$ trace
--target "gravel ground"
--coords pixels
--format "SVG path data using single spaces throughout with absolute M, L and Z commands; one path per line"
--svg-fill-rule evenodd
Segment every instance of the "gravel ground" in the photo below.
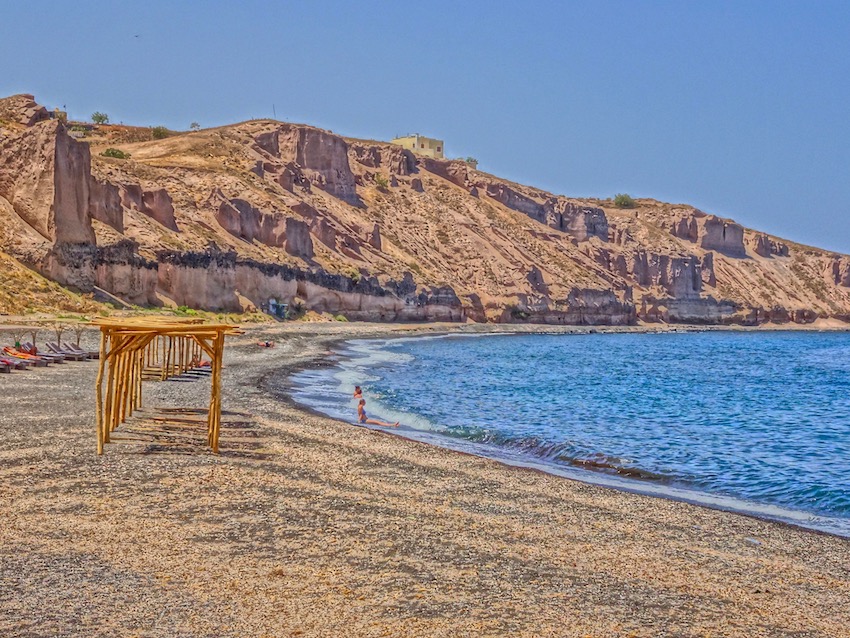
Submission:
M 0 376 L 0 630 L 0 636 L 595 636 L 850 636 L 850 540 L 680 503 L 591 486 L 354 427 L 302 411 L 275 396 L 285 391 L 286 373 L 298 365 L 319 365 L 331 341 L 345 336 L 408 332 L 408 328 L 349 324 L 302 324 L 261 329 L 231 340 L 226 350 L 221 455 L 210 454 L 193 411 L 166 413 L 162 408 L 205 408 L 209 381 L 146 383 L 142 416 L 122 426 L 102 457 L 95 456 L 93 390 L 97 363 L 74 363 Z M 269 336 L 279 342 L 273 350 L 258 349 L 252 341 Z

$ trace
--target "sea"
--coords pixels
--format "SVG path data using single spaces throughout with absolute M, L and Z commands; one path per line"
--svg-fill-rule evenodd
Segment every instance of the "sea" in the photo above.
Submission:
M 454 335 L 345 342 L 336 349 L 331 366 L 301 371 L 292 377 L 292 398 L 303 405 L 356 426 L 355 385 L 362 385 L 368 416 L 402 424 L 394 432 L 418 440 L 578 480 L 748 514 L 850 537 L 850 334 L 837 332 L 707 332 L 534 335 Z

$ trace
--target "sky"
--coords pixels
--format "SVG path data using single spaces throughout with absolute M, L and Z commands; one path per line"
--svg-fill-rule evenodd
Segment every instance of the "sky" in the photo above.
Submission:
M 65 106 L 72 119 L 88 119 L 94 111 L 106 112 L 112 121 L 185 130 L 194 121 L 207 128 L 263 116 L 311 124 L 349 136 L 384 140 L 414 132 L 444 140 L 448 157 L 476 156 L 481 170 L 570 197 L 611 197 L 618 193 L 686 204 L 795 241 L 850 254 L 850 2 L 717 0 L 540 2 L 401 2 L 169 1 L 57 2 L 7 2 L 0 16 L 0 96 L 29 92 L 48 108 Z

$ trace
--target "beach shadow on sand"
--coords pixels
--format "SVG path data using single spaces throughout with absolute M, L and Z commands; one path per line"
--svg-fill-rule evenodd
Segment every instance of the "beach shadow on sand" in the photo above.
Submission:
M 212 453 L 207 440 L 207 410 L 202 408 L 155 408 L 138 410 L 111 434 L 111 444 L 122 453 L 148 455 L 152 454 L 204 456 Z M 227 458 L 238 458 L 254 460 L 266 460 L 272 456 L 265 448 L 264 436 L 259 425 L 248 412 L 222 411 L 221 431 L 219 442 L 219 456 Z

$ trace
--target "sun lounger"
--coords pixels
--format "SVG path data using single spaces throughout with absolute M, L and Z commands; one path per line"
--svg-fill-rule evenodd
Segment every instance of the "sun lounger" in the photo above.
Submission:
M 10 347 L 4 347 L 3 351 L 7 356 L 28 362 L 37 367 L 46 367 L 49 362 L 45 359 L 32 355 L 23 352 Z
M 66 358 L 71 360 L 78 361 L 84 360 L 88 357 L 83 353 L 77 353 L 64 350 L 58 346 L 58 344 L 51 342 L 47 342 L 46 344 L 48 348 L 52 353 L 65 355 Z
M 14 369 L 24 370 L 31 366 L 30 364 L 22 360 L 21 360 L 6 356 L 0 356 L 0 361 L 3 365 L 7 365 Z
M 86 355 L 88 358 L 95 359 L 99 359 L 99 351 L 94 351 L 84 350 L 75 344 L 71 344 L 67 343 L 62 343 L 64 350 Z
M 24 343 L 21 349 L 22 351 L 28 354 L 37 356 L 46 359 L 50 362 L 57 363 L 63 363 L 67 355 L 40 352 L 30 343 Z

